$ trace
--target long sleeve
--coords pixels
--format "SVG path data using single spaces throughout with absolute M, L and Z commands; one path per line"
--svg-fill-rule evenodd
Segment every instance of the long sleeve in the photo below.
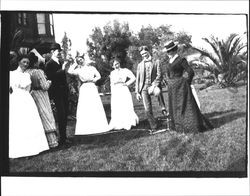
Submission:
M 94 72 L 94 76 L 93 81 L 95 82 L 99 80 L 100 78 L 101 80 L 101 75 L 100 74 L 94 66 L 93 68 Z
M 42 70 L 38 70 L 40 71 L 37 71 L 37 75 L 40 85 L 40 86 L 42 89 L 43 90 L 48 90 L 51 84 L 52 83 L 48 81 L 45 76 L 44 72 Z
M 156 66 L 157 72 L 155 80 L 154 79 L 153 83 L 155 86 L 159 86 L 162 79 L 162 72 L 160 62 L 158 59 L 155 63 L 156 63 Z
M 182 66 L 188 74 L 188 83 L 191 85 L 193 77 L 194 77 L 194 71 L 193 70 L 189 65 L 186 59 L 184 58 L 183 57 L 181 64 Z
M 50 60 L 47 64 L 45 68 L 45 74 L 47 75 L 48 79 L 52 81 L 57 80 L 63 80 L 60 82 L 64 82 L 65 74 L 65 70 L 62 70 L 62 66 L 54 61 L 52 60 Z
M 130 70 L 125 68 L 126 72 L 126 76 L 130 79 L 126 82 L 127 86 L 128 86 L 134 83 L 136 79 L 133 73 L 132 74 L 132 70 L 131 72 Z
M 139 93 L 139 89 L 140 75 L 140 64 L 138 64 L 137 68 L 136 79 L 135 92 L 138 93 Z
M 68 72 L 68 73 L 73 75 L 77 75 L 78 73 L 77 68 L 76 70 L 77 64 L 75 63 L 69 67 Z

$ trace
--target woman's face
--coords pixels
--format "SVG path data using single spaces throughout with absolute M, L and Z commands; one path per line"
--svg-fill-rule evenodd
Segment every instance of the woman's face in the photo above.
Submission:
M 83 65 L 84 63 L 84 59 L 81 57 L 77 57 L 77 62 L 79 65 Z
M 28 67 L 30 62 L 28 58 L 22 58 L 19 62 L 19 66 L 24 72 Z
M 116 60 L 113 62 L 113 68 L 115 69 L 119 69 L 120 67 L 120 62 Z

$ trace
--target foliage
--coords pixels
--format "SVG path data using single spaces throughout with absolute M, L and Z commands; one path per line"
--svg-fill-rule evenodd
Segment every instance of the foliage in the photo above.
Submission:
M 62 52 L 61 52 L 65 61 L 66 58 L 68 58 L 67 56 L 70 54 L 71 50 L 72 43 L 70 37 L 69 39 L 66 32 L 64 32 L 64 37 L 63 37 L 61 42 L 62 44 Z
M 78 88 L 79 82 L 78 78 L 72 75 L 68 74 L 66 74 L 68 86 L 69 88 L 69 111 L 70 115 L 75 116 L 76 116 L 77 102 L 78 102 L 79 90 Z M 70 65 L 74 63 L 71 53 L 71 46 L 72 44 L 65 31 L 64 37 L 62 39 L 62 57 L 64 62 L 65 70 L 67 70 L 68 69 Z
M 103 27 L 103 31 L 100 27 L 95 27 L 92 34 L 90 35 L 90 39 L 87 40 L 88 52 L 91 59 L 95 61 L 94 65 L 101 74 L 103 79 L 96 84 L 100 84 L 98 85 L 104 84 L 107 80 L 111 70 L 113 69 L 111 63 L 112 57 L 116 56 L 120 58 L 121 62 L 121 66 L 124 67 L 131 68 L 132 64 L 127 56 L 127 52 L 128 48 L 131 44 L 130 38 L 131 34 L 128 23 L 121 24 L 117 20 L 113 20 L 113 26 L 110 22 Z
M 95 65 L 103 77 L 101 81 L 97 84 L 101 85 L 108 81 L 107 79 L 110 72 L 112 70 L 110 62 L 113 56 L 119 56 L 122 62 L 122 66 L 131 69 L 136 75 L 136 68 L 141 59 L 138 49 L 139 46 L 146 45 L 148 46 L 150 51 L 154 57 L 160 60 L 162 64 L 166 64 L 167 60 L 166 54 L 162 51 L 164 47 L 164 43 L 168 40 L 172 39 L 178 42 L 183 45 L 188 45 L 191 41 L 191 36 L 184 32 L 175 33 L 170 29 L 172 25 L 162 25 L 156 28 L 154 28 L 150 25 L 146 27 L 142 26 L 139 32 L 136 34 L 130 31 L 128 23 L 121 24 L 116 20 L 114 20 L 112 25 L 109 23 L 105 25 L 102 29 L 98 27 L 94 28 L 92 33 L 87 41 L 88 49 L 89 56 L 95 61 Z M 181 50 L 180 53 L 184 53 Z
M 247 53 L 243 51 L 246 47 L 246 43 L 242 43 L 241 37 L 237 34 L 232 34 L 225 40 L 220 40 L 211 35 L 210 39 L 206 38 L 202 39 L 207 42 L 211 47 L 213 52 L 209 52 L 206 50 L 193 47 L 192 48 L 201 53 L 201 56 L 206 58 L 197 60 L 203 65 L 203 68 L 209 70 L 214 73 L 217 78 L 220 73 L 222 77 L 222 81 L 228 85 L 234 84 L 240 78 L 239 75 L 247 71 Z M 211 62 L 211 63 L 207 60 L 208 58 Z

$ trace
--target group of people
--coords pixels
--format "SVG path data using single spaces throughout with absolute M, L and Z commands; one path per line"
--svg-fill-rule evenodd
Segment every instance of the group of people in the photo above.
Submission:
M 135 83 L 136 100 L 140 101 L 142 100 L 150 127 L 150 134 L 154 134 L 160 131 L 158 123 L 153 114 L 151 97 L 154 96 L 158 98 L 159 103 L 162 113 L 168 120 L 168 126 L 160 130 L 166 131 L 170 129 L 185 133 L 198 132 L 212 128 L 211 124 L 201 113 L 195 97 L 192 91 L 191 84 L 194 72 L 186 60 L 178 55 L 178 45 L 172 41 L 165 44 L 166 53 L 169 57 L 169 62 L 167 66 L 168 86 L 168 109 L 166 108 L 161 85 L 163 76 L 161 64 L 159 60 L 153 58 L 147 46 L 143 46 L 139 47 L 139 51 L 143 60 L 138 64 L 136 76 L 128 69 L 123 67 L 121 60 L 117 57 L 112 58 L 112 64 L 113 70 L 110 74 L 111 96 L 111 121 L 108 123 L 103 105 L 95 83 L 102 77 L 95 67 L 91 65 L 92 61 L 87 55 L 76 57 L 76 62 L 71 65 L 67 71 L 58 58 L 61 48 L 59 44 L 55 43 L 50 47 L 51 58 L 46 64 L 44 70 L 38 69 L 38 57 L 33 53 L 26 55 L 20 55 L 17 60 L 18 62 L 18 68 L 10 73 L 10 101 L 9 152 L 9 157 L 14 158 L 35 155 L 43 151 L 63 145 L 68 143 L 66 131 L 68 110 L 68 96 L 69 92 L 66 77 L 66 72 L 78 78 L 80 82 L 79 93 L 76 117 L 75 135 L 95 134 L 106 132 L 112 130 L 129 130 L 139 123 L 139 119 L 134 110 L 134 106 L 132 96 L 128 87 Z M 50 101 L 54 101 L 56 109 L 56 117 L 58 124 L 58 132 Z M 188 73 L 188 77 L 183 76 L 184 71 Z

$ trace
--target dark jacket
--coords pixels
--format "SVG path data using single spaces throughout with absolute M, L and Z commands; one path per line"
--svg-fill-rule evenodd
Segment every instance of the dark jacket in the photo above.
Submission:
M 59 64 L 52 59 L 50 59 L 47 63 L 45 67 L 45 72 L 47 76 L 48 80 L 51 80 L 51 86 L 49 89 L 49 94 L 51 98 L 54 98 L 56 96 L 60 96 L 65 93 L 66 93 L 68 87 L 67 85 L 66 74 L 65 70 L 62 70 L 62 66 L 63 65 Z

